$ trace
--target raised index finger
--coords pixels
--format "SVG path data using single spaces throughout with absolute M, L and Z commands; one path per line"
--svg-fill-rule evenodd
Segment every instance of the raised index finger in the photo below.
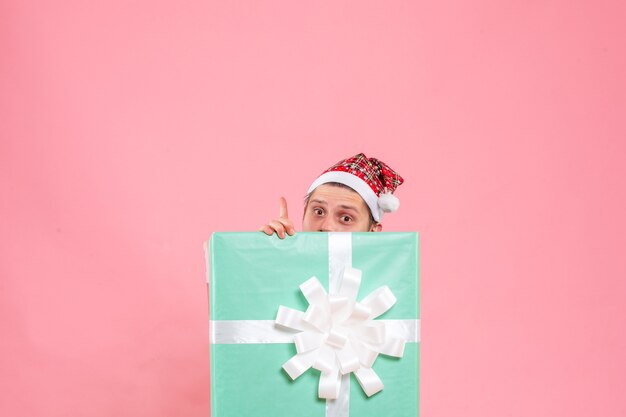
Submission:
M 279 203 L 280 207 L 280 212 L 279 217 L 282 218 L 288 218 L 288 212 L 286 199 L 284 197 L 280 197 Z

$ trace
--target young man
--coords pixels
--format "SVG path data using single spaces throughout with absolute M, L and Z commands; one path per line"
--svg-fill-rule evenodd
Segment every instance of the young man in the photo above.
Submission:
M 384 213 L 396 211 L 399 206 L 399 200 L 392 194 L 404 180 L 385 163 L 374 158 L 368 158 L 361 153 L 337 163 L 322 173 L 309 188 L 306 199 L 302 226 L 304 231 L 341 232 L 382 232 L 381 220 Z M 280 216 L 259 229 L 270 236 L 275 232 L 282 239 L 295 233 L 293 222 L 289 219 L 286 199 L 280 197 Z

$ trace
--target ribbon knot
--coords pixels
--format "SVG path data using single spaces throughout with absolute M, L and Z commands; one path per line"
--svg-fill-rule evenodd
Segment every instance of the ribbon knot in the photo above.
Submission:
M 342 376 L 352 372 L 368 397 L 383 389 L 384 385 L 372 367 L 379 354 L 397 357 L 402 357 L 406 340 L 393 336 L 385 322 L 373 320 L 393 307 L 397 299 L 387 286 L 379 287 L 359 302 L 357 298 L 361 280 L 361 270 L 349 267 L 345 267 L 342 273 L 338 294 L 329 295 L 315 276 L 300 285 L 300 289 L 309 304 L 306 313 L 279 305 L 275 324 L 298 331 L 294 338 L 297 354 L 283 364 L 283 368 L 292 379 L 296 379 L 311 367 L 321 372 L 318 391 L 318 397 L 326 399 L 337 399 Z

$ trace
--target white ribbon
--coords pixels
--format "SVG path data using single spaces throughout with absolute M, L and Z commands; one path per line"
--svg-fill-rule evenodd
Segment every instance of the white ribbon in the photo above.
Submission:
M 211 344 L 268 344 L 293 343 L 296 331 L 291 330 L 275 325 L 275 320 L 210 320 L 210 334 L 209 336 Z M 389 331 L 398 337 L 406 340 L 406 342 L 420 342 L 420 321 L 415 319 L 397 320 L 388 319 L 390 320 L 377 320 L 377 322 L 384 323 Z

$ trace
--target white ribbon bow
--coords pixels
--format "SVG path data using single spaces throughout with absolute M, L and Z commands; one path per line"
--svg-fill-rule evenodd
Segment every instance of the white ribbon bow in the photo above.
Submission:
M 275 322 L 278 325 L 299 331 L 294 337 L 297 354 L 284 364 L 283 368 L 293 380 L 312 367 L 322 372 L 319 381 L 318 397 L 326 399 L 338 399 L 342 375 L 354 373 L 360 385 L 368 397 L 382 390 L 384 386 L 372 366 L 379 353 L 399 358 L 403 356 L 405 340 L 396 336 L 387 321 L 373 321 L 388 310 L 396 303 L 396 298 L 387 286 L 380 287 L 358 302 L 356 300 L 361 281 L 361 271 L 350 267 L 345 267 L 337 294 L 328 295 L 317 278 L 313 276 L 299 287 L 309 304 L 306 313 L 280 305 Z

